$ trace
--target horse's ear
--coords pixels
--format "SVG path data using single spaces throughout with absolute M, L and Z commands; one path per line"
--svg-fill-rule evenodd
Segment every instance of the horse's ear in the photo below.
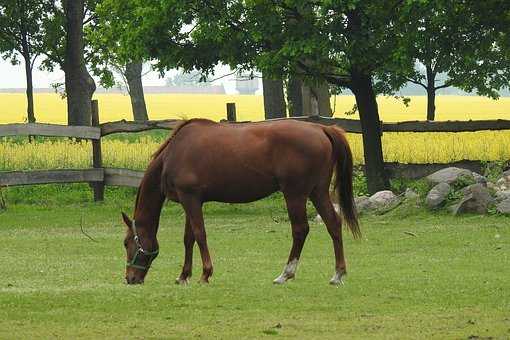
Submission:
M 132 222 L 130 218 L 123 212 L 121 212 L 122 216 L 123 219 L 125 224 L 130 228 L 132 227 Z

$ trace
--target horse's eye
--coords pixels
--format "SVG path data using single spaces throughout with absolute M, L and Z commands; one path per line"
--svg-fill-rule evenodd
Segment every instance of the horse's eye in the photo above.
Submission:
M 124 247 L 127 248 L 128 246 L 128 242 L 129 241 L 125 240 L 124 240 L 123 244 L 124 242 Z

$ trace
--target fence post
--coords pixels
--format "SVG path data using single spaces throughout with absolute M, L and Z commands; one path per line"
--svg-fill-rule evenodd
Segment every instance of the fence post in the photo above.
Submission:
M 236 107 L 235 103 L 228 103 L 226 104 L 227 112 L 227 120 L 230 122 L 236 122 Z
M 92 140 L 93 160 L 93 168 L 103 168 L 102 162 L 101 139 L 96 140 Z M 104 201 L 104 181 L 102 182 L 96 182 L 92 183 L 92 187 L 94 192 L 94 201 Z M 92 113 L 92 126 L 99 127 L 99 116 L 98 101 L 93 99 L 91 103 Z

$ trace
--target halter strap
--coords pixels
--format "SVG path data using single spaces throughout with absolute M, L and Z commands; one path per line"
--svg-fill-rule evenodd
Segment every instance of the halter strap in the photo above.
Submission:
M 146 271 L 151 267 L 152 261 L 156 258 L 159 253 L 159 249 L 152 251 L 148 251 L 144 250 L 141 244 L 137 231 L 135 220 L 133 218 L 132 225 L 132 229 L 134 236 L 134 240 L 136 244 L 137 249 L 131 261 L 128 261 L 126 265 L 128 267 L 132 267 L 137 269 L 146 270 Z M 140 254 L 145 256 L 149 256 L 148 266 L 144 266 L 136 264 L 137 259 Z

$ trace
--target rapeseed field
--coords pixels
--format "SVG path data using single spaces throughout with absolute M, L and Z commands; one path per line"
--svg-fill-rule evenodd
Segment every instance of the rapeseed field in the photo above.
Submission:
M 203 95 L 181 94 L 148 94 L 146 100 L 150 119 L 191 118 L 200 117 L 218 120 L 226 118 L 226 102 L 236 102 L 238 120 L 260 120 L 264 118 L 262 96 L 237 95 Z M 437 109 L 437 120 L 455 120 L 510 119 L 510 98 L 501 98 L 495 101 L 487 98 L 462 96 L 438 96 L 436 105 Z M 413 96 L 408 108 L 401 101 L 391 97 L 378 97 L 381 120 L 391 122 L 411 120 L 425 120 L 426 114 L 426 96 Z M 62 124 L 66 124 L 66 101 L 56 94 L 35 94 L 35 101 L 36 118 L 38 122 Z M 99 94 L 93 97 L 99 101 L 100 119 L 103 122 L 125 119 L 132 120 L 130 101 L 128 95 L 116 94 Z M 24 122 L 26 115 L 25 94 L 0 94 L 0 124 Z M 358 119 L 358 115 L 344 115 L 351 110 L 355 101 L 353 96 L 337 96 L 332 98 L 332 107 L 335 112 L 335 117 Z
M 385 133 L 382 139 L 385 160 L 389 162 L 412 163 L 445 163 L 464 159 L 490 161 L 510 160 L 510 131 L 483 131 L 471 133 Z M 15 170 L 73 168 L 86 168 L 91 166 L 91 144 L 86 141 L 75 142 L 67 139 L 39 138 L 33 143 L 27 143 L 19 139 L 0 139 L 0 170 Z M 238 120 L 263 120 L 263 102 L 261 96 L 195 95 L 155 95 L 146 96 L 150 119 L 187 118 L 202 117 L 219 120 L 225 117 L 225 103 L 234 101 L 237 106 Z M 164 136 L 142 135 L 138 138 L 117 138 L 113 136 L 102 140 L 103 164 L 108 167 L 120 167 L 141 170 L 145 169 L 152 153 L 157 149 Z M 510 98 L 503 98 L 498 101 L 477 97 L 444 96 L 437 98 L 438 120 L 499 119 L 510 119 Z M 381 97 L 379 103 L 381 118 L 386 121 L 423 120 L 426 102 L 426 97 L 412 97 L 410 106 L 406 107 L 399 101 L 393 98 Z M 66 103 L 56 94 L 36 94 L 36 116 L 39 122 L 66 124 Z M 101 121 L 130 120 L 131 112 L 129 97 L 118 94 L 102 94 L 95 97 L 99 100 Z M 23 94 L 0 94 L 0 100 L 3 104 L 0 116 L 0 124 L 4 123 L 23 122 L 25 106 Z M 336 101 L 336 117 L 358 118 L 356 114 L 347 116 L 343 113 L 353 108 L 354 98 L 350 96 L 337 96 Z M 348 134 L 356 165 L 363 163 L 363 148 L 361 136 L 357 134 Z

